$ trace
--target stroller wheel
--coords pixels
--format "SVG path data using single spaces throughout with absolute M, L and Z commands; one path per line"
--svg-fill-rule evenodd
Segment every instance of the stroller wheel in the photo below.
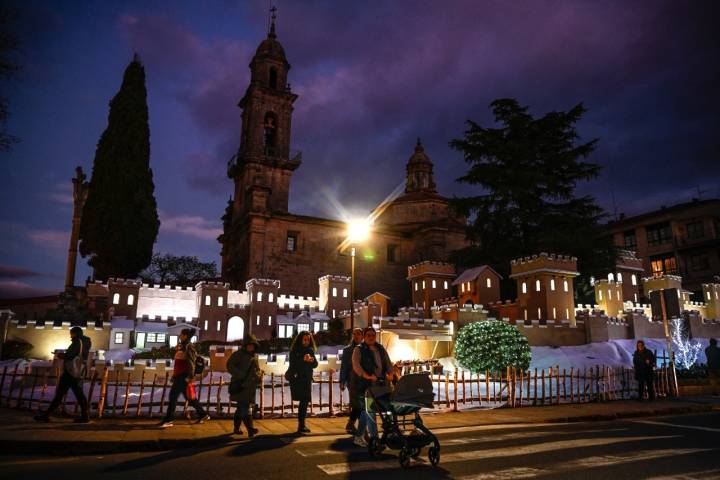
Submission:
M 432 466 L 434 467 L 438 465 L 440 460 L 440 451 L 439 447 L 433 446 L 428 449 L 428 458 Z
M 415 447 L 410 449 L 410 455 L 413 459 L 417 459 L 419 456 L 421 452 L 421 448 Z
M 373 459 L 377 459 L 380 455 L 384 449 L 384 448 L 380 441 L 378 437 L 371 437 L 368 443 L 368 451 L 370 455 Z
M 405 447 L 402 447 L 399 453 L 399 461 L 402 468 L 408 468 L 410 464 L 410 461 L 411 457 L 409 449 Z

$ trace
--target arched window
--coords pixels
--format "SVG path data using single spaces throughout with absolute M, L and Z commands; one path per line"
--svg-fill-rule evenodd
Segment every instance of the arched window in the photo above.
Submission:
M 598 290 L 598 297 L 601 302 L 603 299 L 603 297 L 602 290 Z
M 238 316 L 234 316 L 229 319 L 227 325 L 227 336 L 226 338 L 228 342 L 239 340 L 242 340 L 244 335 L 244 320 Z
M 347 288 L 343 288 L 343 298 L 347 298 L 348 296 L 348 290 Z
M 637 285 L 637 278 L 635 274 L 632 274 L 631 277 L 631 281 L 632 285 Z
M 570 291 L 569 290 L 568 282 L 569 281 L 565 280 L 563 282 L 563 290 L 566 292 Z
M 446 281 L 444 281 L 444 289 L 447 290 L 448 288 L 448 282 Z
M 465 283 L 462 283 L 461 286 L 461 290 L 464 294 L 465 290 Z
M 618 272 L 617 275 L 617 280 L 618 282 L 622 282 L 622 273 Z
M 260 301 L 261 303 L 263 296 L 262 292 L 257 292 L 256 299 L 259 303 Z
M 551 279 L 550 286 L 552 291 L 556 290 L 555 289 L 555 280 L 553 279 Z
M 205 298 L 205 304 L 206 306 L 210 306 L 211 304 L 211 299 L 210 295 L 206 295 Z
M 115 293 L 113 296 L 113 304 L 115 305 L 119 304 L 120 300 L 120 296 L 119 293 Z
M 422 289 L 424 290 L 426 289 L 426 285 L 425 280 L 422 280 Z
M 418 282 L 415 282 L 415 291 L 419 290 L 418 289 Z
M 491 288 L 492 286 L 492 282 L 490 278 L 487 278 L 486 280 L 486 284 L 487 288 Z
M 338 288 L 334 287 L 332 289 L 332 295 L 333 297 L 337 297 L 337 289 Z
M 270 303 L 272 303 L 274 299 L 274 296 L 272 292 L 270 294 L 269 292 L 268 301 Z
M 218 300 L 217 305 L 220 307 L 222 307 L 224 301 L 222 296 L 218 297 Z
M 270 88 L 275 89 L 277 89 L 277 69 L 274 67 L 270 67 L 269 72 L 269 84 Z
M 540 280 L 536 280 L 535 284 L 536 288 L 537 289 L 535 290 L 539 292 L 541 289 L 541 284 Z
M 129 294 L 128 296 L 127 303 L 129 305 L 133 305 L 134 303 L 134 296 L 133 294 Z
M 432 288 L 435 289 L 436 287 L 436 280 L 432 280 Z
M 614 282 L 614 274 L 612 273 L 608 273 L 608 281 L 612 282 L 613 280 Z
M 537 310 L 538 316 L 538 320 L 542 319 L 541 309 L 539 306 Z
M 263 128 L 264 126 L 264 145 L 266 149 L 266 154 L 275 154 L 274 149 L 276 145 L 277 133 L 277 118 L 275 114 L 271 112 L 268 112 L 265 114 Z
M 527 293 L 527 284 L 528 283 L 524 282 L 522 284 L 522 293 Z

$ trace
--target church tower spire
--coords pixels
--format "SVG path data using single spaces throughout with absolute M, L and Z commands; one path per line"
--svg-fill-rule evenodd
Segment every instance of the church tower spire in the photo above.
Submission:
M 433 165 L 430 159 L 424 151 L 420 138 L 418 137 L 414 152 L 409 159 L 406 168 L 407 175 L 405 193 L 419 192 L 436 193 L 436 187 L 433 176 Z

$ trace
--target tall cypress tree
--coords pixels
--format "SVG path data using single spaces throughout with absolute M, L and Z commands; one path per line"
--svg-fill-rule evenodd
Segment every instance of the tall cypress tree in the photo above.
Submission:
M 597 140 L 581 143 L 575 125 L 587 110 L 580 104 L 567 111 L 554 111 L 536 119 L 514 99 L 499 99 L 490 104 L 499 128 L 488 128 L 471 121 L 463 137 L 450 142 L 451 147 L 463 153 L 470 168 L 458 181 L 480 187 L 477 195 L 453 200 L 458 211 L 471 219 L 468 231 L 471 246 L 455 254 L 455 261 L 462 265 L 488 263 L 507 277 L 512 259 L 543 252 L 575 255 L 578 259 L 578 268 L 585 277 L 607 272 L 614 262 L 615 252 L 609 237 L 603 235 L 601 221 L 605 214 L 591 196 L 577 196 L 575 190 L 578 183 L 596 178 L 601 166 L 584 160 L 596 149 Z M 576 290 L 581 298 L 587 294 L 588 283 L 581 280 Z M 512 282 L 506 282 L 505 295 L 513 293 Z
M 93 267 L 97 279 L 104 280 L 111 276 L 132 278 L 150 264 L 153 248 L 160 225 L 155 198 L 152 171 L 149 164 L 150 150 L 147 98 L 144 68 L 136 54 L 126 69 L 120 90 L 111 101 L 107 127 L 98 142 L 91 177 L 89 194 L 84 208 L 80 231 L 80 253 L 84 256 L 90 256 L 89 265 Z

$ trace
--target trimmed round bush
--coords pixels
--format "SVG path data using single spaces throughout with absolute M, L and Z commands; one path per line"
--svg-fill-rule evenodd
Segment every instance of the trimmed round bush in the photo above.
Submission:
M 455 346 L 455 357 L 460 366 L 469 370 L 474 373 L 480 373 L 486 371 L 505 371 L 508 366 L 525 370 L 529 367 L 531 359 L 531 351 L 528 340 L 516 327 L 502 321 L 492 320 L 487 320 L 467 324 L 458 331 Z

